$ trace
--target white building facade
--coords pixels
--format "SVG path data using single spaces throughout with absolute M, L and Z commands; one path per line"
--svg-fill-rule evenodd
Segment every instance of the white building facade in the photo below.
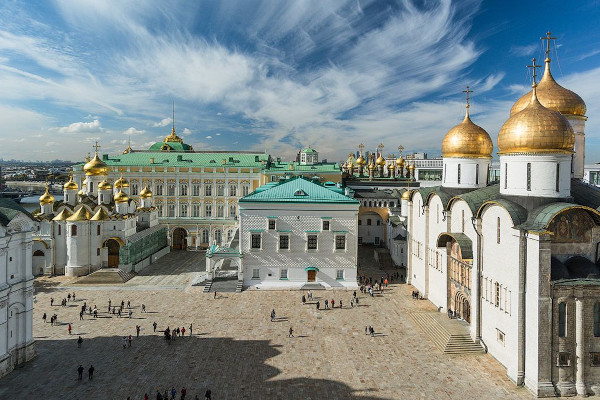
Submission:
M 37 228 L 36 223 L 25 209 L 8 199 L 0 199 L 0 377 L 6 374 L 19 365 L 35 357 L 35 349 L 32 330 L 33 324 L 33 298 L 34 294 L 32 268 L 32 234 Z
M 245 198 L 240 199 L 240 251 L 243 256 L 243 275 L 244 287 L 260 289 L 296 289 L 319 286 L 336 289 L 356 289 L 358 213 L 359 202 L 345 194 L 344 190 L 336 185 L 326 186 L 301 177 L 277 183 L 266 184 Z

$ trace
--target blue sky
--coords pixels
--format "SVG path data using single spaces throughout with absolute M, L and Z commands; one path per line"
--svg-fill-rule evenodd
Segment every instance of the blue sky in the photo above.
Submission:
M 384 142 L 384 153 L 394 152 L 400 143 L 409 151 L 424 151 L 439 156 L 442 136 L 464 117 L 464 86 L 472 88 L 472 120 L 488 131 L 494 142 L 513 102 L 530 89 L 531 77 L 526 67 L 534 56 L 543 61 L 541 38 L 549 29 L 557 39 L 551 53 L 553 74 L 560 84 L 578 93 L 587 103 L 586 162 L 600 162 L 600 29 L 600 1 L 455 1 L 327 0 L 114 1 L 72 0 L 68 1 L 5 1 L 0 7 L 0 157 L 37 160 L 62 159 L 81 160 L 98 139 L 102 153 L 120 153 L 131 137 L 132 148 L 144 149 L 170 132 L 171 102 L 176 102 L 176 131 L 197 150 L 262 150 L 291 159 L 300 146 L 311 145 L 329 160 L 339 160 L 363 142 L 369 150 Z

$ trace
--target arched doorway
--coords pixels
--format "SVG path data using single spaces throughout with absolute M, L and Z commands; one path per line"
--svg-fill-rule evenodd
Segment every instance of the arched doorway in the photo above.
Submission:
M 34 275 L 41 275 L 44 273 L 45 261 L 45 254 L 43 250 L 39 249 L 38 249 L 33 252 L 32 258 L 33 256 L 32 263 L 32 271 Z
M 214 232 L 214 240 L 217 245 L 222 245 L 222 232 L 220 229 L 216 229 Z
M 173 230 L 172 237 L 172 249 L 177 250 L 185 250 L 187 247 L 187 232 L 185 229 L 181 228 L 177 228 Z
M 470 305 L 469 301 L 462 292 L 457 292 L 455 298 L 455 309 L 457 314 L 464 320 L 468 323 L 470 323 Z
M 105 246 L 108 250 L 108 262 L 107 266 L 110 268 L 117 268 L 119 265 L 119 255 L 120 243 L 115 239 L 109 239 L 105 242 Z

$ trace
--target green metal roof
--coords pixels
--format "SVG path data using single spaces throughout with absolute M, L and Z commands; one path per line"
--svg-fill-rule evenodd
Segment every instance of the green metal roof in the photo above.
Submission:
M 480 207 L 477 213 L 477 218 L 481 218 L 481 215 L 486 205 L 496 204 L 501 206 L 508 212 L 511 217 L 514 226 L 520 225 L 526 221 L 527 217 L 527 210 L 523 207 L 509 200 L 501 198 L 497 198 L 497 199 L 484 202 Z
M 176 142 L 156 142 L 148 149 L 151 151 L 166 151 L 183 152 L 192 150 L 192 146 L 184 143 Z
M 238 153 L 234 152 L 226 153 L 213 153 L 195 152 L 185 153 L 159 152 L 142 152 L 134 151 L 130 153 L 116 156 L 104 155 L 102 159 L 108 166 L 148 166 L 171 167 L 234 167 L 265 168 L 268 161 L 269 155 L 264 153 Z
M 305 271 L 319 271 L 319 268 L 315 267 L 307 267 L 306 266 Z
M 267 188 L 262 191 L 260 186 L 258 189 L 246 196 L 240 199 L 238 203 L 259 202 L 288 203 L 330 203 L 353 204 L 359 205 L 359 201 L 343 194 L 343 189 L 336 187 L 330 188 L 314 182 L 301 176 L 299 176 L 274 185 L 265 185 Z
M 530 231 L 534 231 L 541 232 L 545 231 L 552 220 L 558 213 L 570 209 L 585 209 L 591 214 L 597 224 L 600 224 L 600 212 L 592 208 L 571 203 L 559 202 L 541 206 L 533 210 L 529 215 L 527 221 L 519 226 L 519 228 Z
M 462 233 L 441 233 L 438 238 L 437 243 L 437 247 L 445 247 L 446 243 L 452 239 L 453 239 L 460 245 L 461 255 L 463 260 L 473 260 L 473 250 L 472 241 L 466 234 Z
M 308 147 L 303 149 L 300 151 L 303 153 L 317 153 L 317 151 L 312 148 Z
M 337 163 L 317 163 L 313 165 L 302 165 L 298 162 L 286 162 L 278 161 L 276 162 L 272 162 L 266 172 L 268 173 L 303 172 L 312 172 L 316 173 L 333 172 L 342 173 Z
M 24 214 L 28 217 L 33 220 L 33 218 L 30 213 L 19 204 L 10 199 L 4 198 L 0 198 L 0 224 L 6 226 L 14 218 L 20 213 Z
M 483 188 L 474 190 L 457 196 L 454 196 L 453 199 L 461 199 L 465 201 L 468 205 L 474 216 L 484 202 L 496 199 L 499 194 L 499 184 L 495 184 Z
M 592 208 L 600 210 L 600 188 L 585 183 L 578 179 L 571 179 L 571 195 L 574 199 L 577 204 L 583 205 Z

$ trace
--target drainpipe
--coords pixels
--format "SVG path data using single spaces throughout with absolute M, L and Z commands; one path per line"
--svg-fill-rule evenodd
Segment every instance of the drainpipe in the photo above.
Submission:
M 518 355 L 517 385 L 521 386 L 525 386 L 525 368 L 526 346 L 526 289 L 527 281 L 526 277 L 527 273 L 527 238 L 528 236 L 526 231 L 521 231 L 520 238 L 520 254 L 519 277 L 519 293 L 518 308 L 519 312 L 518 331 L 518 344 L 519 348 Z
M 476 251 L 477 251 L 476 278 L 476 285 L 473 285 L 473 289 L 475 290 L 475 294 L 477 301 L 477 309 L 475 331 L 475 342 L 481 342 L 481 336 L 482 317 L 481 319 L 482 311 L 481 313 L 482 305 L 481 287 L 482 265 L 482 242 L 481 223 L 481 219 L 476 218 L 472 216 L 471 221 L 474 229 L 477 235 L 477 246 Z M 487 345 L 486 347 L 486 353 L 487 351 Z

